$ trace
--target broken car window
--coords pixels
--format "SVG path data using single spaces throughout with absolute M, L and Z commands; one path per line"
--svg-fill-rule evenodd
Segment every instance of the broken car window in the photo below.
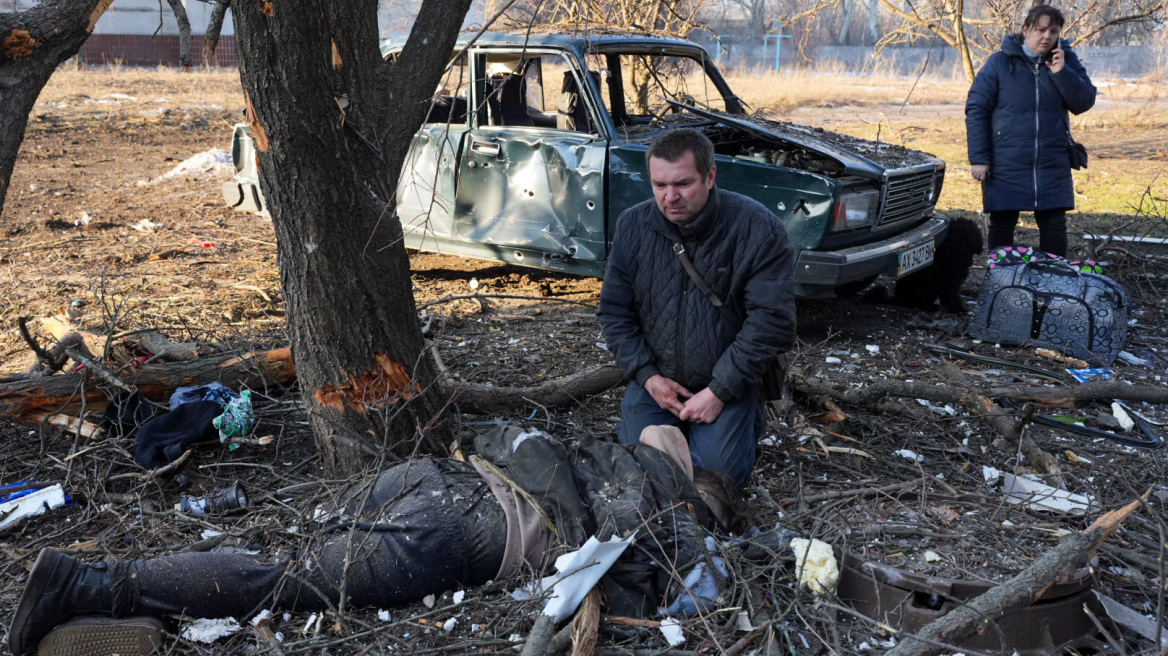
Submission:
M 559 54 L 535 54 L 491 53 L 486 56 L 485 70 L 487 102 L 486 107 L 487 124 L 491 126 L 538 127 L 592 133 L 596 132 L 584 95 L 579 88 L 577 74 L 567 57 Z

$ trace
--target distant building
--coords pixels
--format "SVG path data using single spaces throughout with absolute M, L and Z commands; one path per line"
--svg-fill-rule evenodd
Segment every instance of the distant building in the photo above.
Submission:
M 153 0 L 115 0 L 96 25 L 92 34 L 81 49 L 77 57 L 86 64 L 118 64 L 132 66 L 179 66 L 179 31 L 169 4 Z M 238 61 L 231 11 L 227 11 L 213 60 L 205 63 L 202 56 L 203 38 L 213 7 L 212 3 L 195 0 L 183 0 L 191 25 L 192 40 L 191 55 L 195 65 L 209 64 L 213 66 L 237 67 Z
M 77 57 L 84 63 L 93 65 L 114 64 L 133 66 L 179 66 L 179 34 L 176 21 L 168 3 L 157 0 L 115 0 L 96 25 L 92 35 L 82 47 Z M 214 4 L 201 0 L 183 0 L 191 25 L 193 63 L 197 66 L 206 64 L 225 67 L 238 67 L 238 56 L 231 12 L 226 13 L 214 59 L 204 63 L 202 52 L 205 32 Z M 407 35 L 421 0 L 379 0 L 379 29 L 382 37 Z M 40 0 L 0 0 L 0 12 L 24 11 L 38 4 Z M 484 20 L 484 0 L 476 0 L 466 18 L 465 26 L 479 26 Z

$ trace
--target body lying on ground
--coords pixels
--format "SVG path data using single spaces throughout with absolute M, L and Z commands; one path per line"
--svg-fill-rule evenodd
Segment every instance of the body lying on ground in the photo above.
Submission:
M 294 558 L 265 558 L 237 553 L 187 553 L 150 559 L 87 564 L 50 548 L 39 555 L 10 629 L 9 645 L 15 656 L 35 653 L 42 639 L 62 623 L 79 616 L 156 617 L 178 614 L 197 617 L 247 617 L 262 609 L 312 611 L 335 608 L 343 590 L 349 607 L 389 607 L 418 601 L 427 595 L 545 570 L 559 552 L 582 545 L 591 535 L 603 540 L 636 532 L 642 535 L 600 582 L 611 614 L 633 616 L 649 615 L 705 555 L 704 533 L 717 527 L 741 530 L 736 490 L 726 476 L 703 470 L 694 471 L 684 436 L 674 427 L 646 428 L 641 445 L 627 446 L 587 438 L 570 447 L 544 434 L 533 435 L 508 426 L 479 436 L 471 463 L 445 459 L 414 460 L 391 467 L 374 480 L 352 485 L 343 493 L 336 520 Z M 54 642 L 82 654 L 87 641 L 121 639 L 125 645 L 144 629 L 142 622 L 85 622 Z

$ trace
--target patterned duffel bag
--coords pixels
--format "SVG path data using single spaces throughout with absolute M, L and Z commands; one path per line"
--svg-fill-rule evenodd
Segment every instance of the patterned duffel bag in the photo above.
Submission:
M 1122 286 L 1104 275 L 1086 272 L 1060 258 L 1040 258 L 1022 263 L 992 266 L 987 272 L 968 331 L 976 339 L 1002 344 L 1046 347 L 1097 366 L 1109 366 L 1124 347 L 1130 303 Z

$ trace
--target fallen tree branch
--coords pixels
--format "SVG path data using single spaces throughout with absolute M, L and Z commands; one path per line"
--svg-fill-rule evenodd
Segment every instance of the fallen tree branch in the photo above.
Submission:
M 1096 550 L 1147 497 L 1146 492 L 1142 497 L 1117 510 L 1104 514 L 1085 530 L 1071 535 L 1056 547 L 1043 554 L 1028 568 L 1013 578 L 993 588 L 926 625 L 917 633 L 920 637 L 904 634 L 902 641 L 885 656 L 927 656 L 944 650 L 934 643 L 953 644 L 974 633 L 985 624 L 999 619 L 1014 611 L 1033 604 L 1054 584 L 1087 565 Z
M 295 381 L 295 370 L 291 360 L 290 349 L 286 349 L 240 354 L 224 354 L 185 362 L 144 365 L 128 382 L 147 398 L 153 400 L 166 400 L 175 388 L 218 381 L 234 389 L 245 387 L 261 389 L 266 385 L 287 385 Z M 32 376 L 0 382 L 0 414 L 19 416 L 41 409 L 53 412 L 74 412 L 81 407 L 79 392 L 84 374 L 75 373 L 43 377 Z M 87 388 L 84 393 L 92 411 L 102 410 L 107 397 L 100 389 Z
M 597 366 L 554 380 L 530 387 L 499 387 L 477 384 L 459 384 L 447 382 L 444 386 L 445 391 L 463 412 L 495 412 L 520 408 L 536 404 L 544 406 L 561 406 L 578 402 L 581 398 L 597 394 L 625 383 L 626 379 L 618 367 L 613 364 Z
M 1060 469 L 1057 459 L 1040 448 L 1020 432 L 1020 427 L 1010 413 L 1000 407 L 991 397 L 1026 398 L 1027 394 L 1046 392 L 1051 389 L 1026 386 L 1002 388 L 983 394 L 971 387 L 952 383 L 941 385 L 903 381 L 880 381 L 862 388 L 840 389 L 830 381 L 816 376 L 808 376 L 800 372 L 791 372 L 790 383 L 795 391 L 806 396 L 828 396 L 846 403 L 874 407 L 886 404 L 889 397 L 924 399 L 932 402 L 961 405 L 973 414 L 986 420 L 994 430 L 1014 448 L 1018 448 L 1031 464 L 1047 473 L 1057 473 Z M 1095 383 L 1072 388 L 1056 388 L 1060 393 L 1094 387 Z M 1148 386 L 1123 386 L 1128 389 L 1135 387 L 1154 389 L 1168 397 L 1168 391 Z M 1107 393 L 1123 390 L 1114 390 L 1108 385 Z
M 861 488 L 831 491 L 819 494 L 796 497 L 783 498 L 779 501 L 780 505 L 785 506 L 801 502 L 805 503 L 859 496 L 866 496 L 884 494 L 912 487 L 930 481 L 933 477 L 923 477 L 895 484 L 874 488 Z

